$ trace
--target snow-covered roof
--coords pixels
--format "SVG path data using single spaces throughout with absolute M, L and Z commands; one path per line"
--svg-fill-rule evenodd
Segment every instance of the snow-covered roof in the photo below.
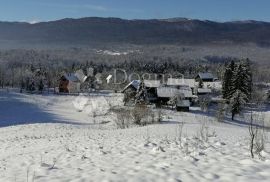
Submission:
M 195 86 L 195 82 L 196 83 L 194 79 L 187 79 L 181 78 L 183 79 L 168 78 L 167 83 L 168 86 L 185 86 L 183 85 L 188 86 L 192 88 L 196 87 Z
M 212 90 L 207 88 L 198 88 L 197 92 L 200 93 L 212 93 Z
M 179 92 L 180 93 L 184 94 L 185 98 L 192 98 L 193 97 L 192 90 L 190 89 L 180 89 Z
M 145 87 L 154 88 L 160 87 L 161 83 L 160 84 L 160 80 L 144 80 L 144 83 Z
M 134 80 L 128 84 L 122 91 L 123 92 L 128 88 L 131 86 L 137 90 L 138 90 L 141 82 L 140 80 Z
M 183 94 L 185 98 L 192 98 L 193 96 L 191 89 L 180 89 L 169 87 L 160 87 L 158 88 L 157 89 L 157 93 L 158 97 L 164 98 L 168 98 L 173 97 L 177 95 Z
M 194 79 L 184 79 L 185 86 L 186 85 L 190 87 L 193 88 L 196 86 L 196 83 Z
M 169 87 L 161 87 L 157 88 L 157 93 L 158 97 L 164 98 L 168 98 L 173 97 L 177 94 L 178 89 Z
M 64 74 L 65 79 L 67 79 L 69 81 L 75 82 L 79 82 L 79 80 L 77 76 L 73 73 L 66 73 L 68 74 Z
M 82 70 L 77 70 L 75 74 L 75 75 L 81 83 L 84 83 L 86 81 L 87 77 Z
M 167 85 L 172 86 L 177 86 L 184 85 L 184 83 L 183 79 L 169 78 L 168 77 L 167 84 Z
M 208 72 L 209 73 L 199 73 L 198 76 L 202 79 L 214 79 L 214 78 L 213 74 Z

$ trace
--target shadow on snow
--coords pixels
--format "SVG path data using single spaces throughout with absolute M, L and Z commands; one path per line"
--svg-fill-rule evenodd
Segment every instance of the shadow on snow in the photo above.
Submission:
M 46 112 L 36 105 L 31 103 L 23 102 L 20 98 L 20 94 L 16 93 L 12 93 L 12 92 L 7 94 L 2 92 L 0 92 L 0 127 L 6 127 L 10 126 L 27 124 L 46 123 L 58 123 L 62 124 L 83 125 L 90 125 L 90 124 L 74 122 L 70 121 L 66 119 L 60 118 L 57 115 Z

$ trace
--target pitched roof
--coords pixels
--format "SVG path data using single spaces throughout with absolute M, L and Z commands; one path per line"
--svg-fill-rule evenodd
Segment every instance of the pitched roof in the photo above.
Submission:
M 134 80 L 128 84 L 122 91 L 123 92 L 131 86 L 132 87 L 136 89 L 137 90 L 138 90 L 141 82 L 140 80 Z
M 87 77 L 82 70 L 78 70 L 75 72 L 75 76 L 79 79 L 78 80 L 83 83 L 84 82 L 86 81 Z
M 157 88 L 157 93 L 158 97 L 164 98 L 168 98 L 173 97 L 177 95 L 183 94 L 185 98 L 190 98 L 194 97 L 192 93 L 191 89 L 180 89 L 169 87 L 161 87 Z
M 196 82 L 195 79 L 184 79 L 185 86 L 186 85 L 190 87 L 193 88 L 196 86 Z
M 208 72 L 209 73 L 199 73 L 198 76 L 202 79 L 214 79 L 214 78 L 213 74 Z
M 177 94 L 178 89 L 169 87 L 161 87 L 157 88 L 157 93 L 158 97 L 164 98 L 168 98 L 173 97 Z
M 75 82 L 79 82 L 79 80 L 77 76 L 73 73 L 66 73 L 68 74 L 64 74 L 65 79 L 67 79 L 69 81 Z
M 184 84 L 184 83 L 183 79 L 172 78 L 168 78 L 167 83 L 167 85 L 172 86 L 179 86 Z
M 195 82 L 196 83 L 194 79 L 187 79 L 181 78 L 183 79 L 168 78 L 167 83 L 168 86 L 188 86 L 192 88 L 196 87 L 195 86 Z
M 179 92 L 183 94 L 184 94 L 185 98 L 192 98 L 193 97 L 192 90 L 190 89 L 180 89 Z

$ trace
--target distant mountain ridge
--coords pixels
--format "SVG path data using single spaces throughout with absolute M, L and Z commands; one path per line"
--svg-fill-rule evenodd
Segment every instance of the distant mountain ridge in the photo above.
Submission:
M 222 42 L 227 42 L 239 44 L 244 43 L 253 43 L 265 46 L 270 46 L 270 23 L 258 21 L 243 21 L 225 22 L 223 23 L 211 21 L 193 20 L 185 18 L 160 19 L 142 20 L 127 20 L 116 18 L 106 18 L 90 17 L 88 18 L 73 19 L 69 18 L 55 21 L 37 23 L 35 24 L 15 22 L 0 22 L 0 45 L 12 43 L 15 44 L 56 44 L 60 43 L 65 44 L 85 44 L 110 43 L 150 44 L 208 44 Z

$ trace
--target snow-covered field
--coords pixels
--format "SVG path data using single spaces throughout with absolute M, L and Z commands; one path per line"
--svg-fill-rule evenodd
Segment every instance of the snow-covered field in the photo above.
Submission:
M 165 110 L 164 123 L 119 130 L 115 128 L 114 116 L 109 109 L 112 105 L 121 105 L 122 96 L 118 94 L 105 93 L 87 96 L 31 95 L 12 92 L 7 93 L 4 89 L 0 91 L 0 181 L 45 181 L 135 181 L 270 181 L 270 144 L 266 140 L 266 149 L 262 153 L 264 160 L 257 158 L 251 160 L 248 147 L 248 129 L 244 124 L 224 123 L 217 123 L 214 117 L 202 113 L 196 108 L 192 108 L 192 112 L 186 113 Z M 201 128 L 207 129 L 207 139 L 202 139 L 200 134 Z M 270 113 L 265 111 L 265 118 L 270 118 Z M 181 126 L 183 122 L 182 137 L 180 137 Z

